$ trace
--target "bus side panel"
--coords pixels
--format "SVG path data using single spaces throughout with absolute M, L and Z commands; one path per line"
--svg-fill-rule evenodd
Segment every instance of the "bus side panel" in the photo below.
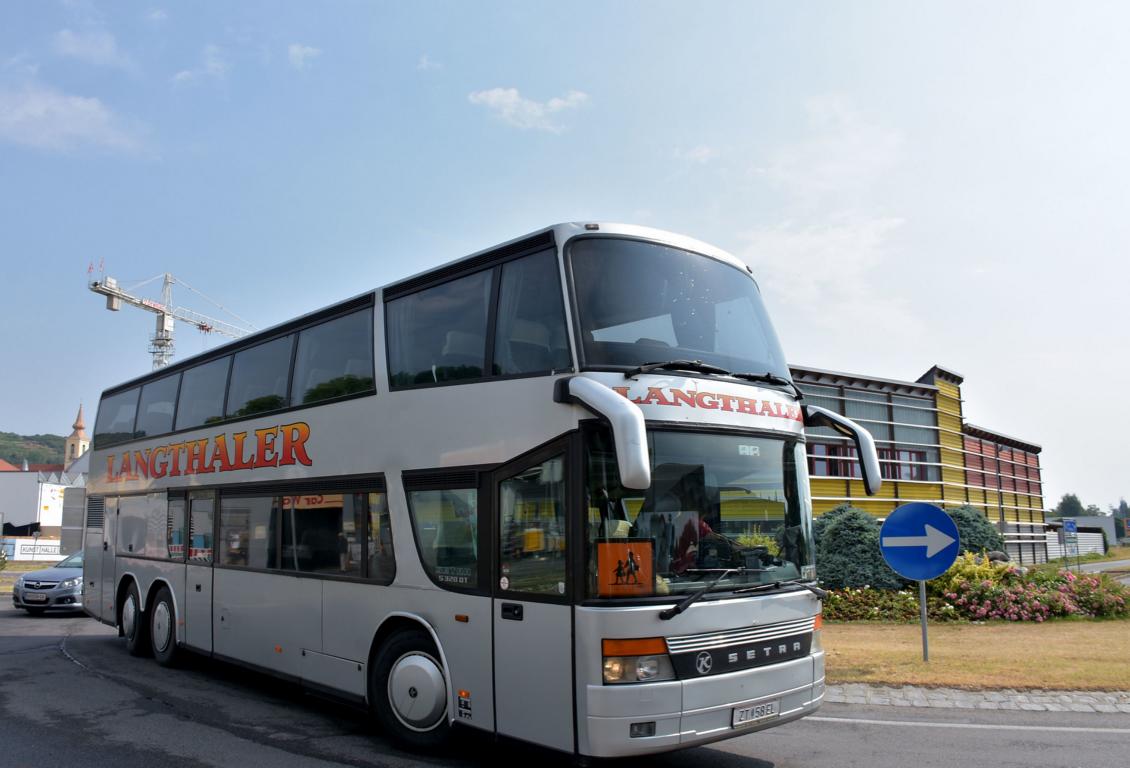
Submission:
M 216 567 L 213 572 L 213 633 L 215 654 L 248 663 L 298 678 L 303 674 L 302 654 L 303 649 L 321 652 L 322 600 L 322 579 L 297 577 Z
M 420 617 L 434 630 L 450 672 L 450 711 L 458 722 L 487 730 L 494 729 L 493 683 L 491 647 L 491 602 L 489 597 L 448 592 L 436 588 L 408 589 L 326 580 L 324 584 L 324 608 L 323 631 L 324 653 L 364 664 L 367 683 L 369 649 L 381 624 L 391 613 Z M 459 692 L 465 692 L 464 706 L 460 709 Z M 464 616 L 468 621 L 458 621 L 455 616 Z
M 104 547 L 100 553 L 102 562 L 101 569 L 101 608 L 100 615 L 102 620 L 113 624 L 117 623 L 116 603 L 117 571 L 116 566 L 117 524 L 118 498 L 107 497 L 105 503 L 103 537 Z
M 86 528 L 84 533 L 83 586 L 83 606 L 86 613 L 97 619 L 103 619 L 102 586 L 102 564 L 104 533 L 103 528 L 99 526 L 94 528 Z

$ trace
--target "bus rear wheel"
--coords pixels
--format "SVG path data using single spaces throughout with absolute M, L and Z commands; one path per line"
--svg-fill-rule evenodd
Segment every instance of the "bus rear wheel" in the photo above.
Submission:
M 126 640 L 126 647 L 129 654 L 133 656 L 144 656 L 149 651 L 148 634 L 148 624 L 145 616 L 140 607 L 140 600 L 136 582 L 131 581 L 121 605 L 120 627 Z
M 439 655 L 430 636 L 422 630 L 403 630 L 389 637 L 380 648 L 371 667 L 369 685 L 372 708 L 382 730 L 399 745 L 413 750 L 435 750 L 449 742 L 451 728 L 447 717 L 449 694 Z
M 176 615 L 171 593 L 167 587 L 161 587 L 151 602 L 149 613 L 149 635 L 152 654 L 157 663 L 166 667 L 175 667 L 180 657 L 176 639 Z

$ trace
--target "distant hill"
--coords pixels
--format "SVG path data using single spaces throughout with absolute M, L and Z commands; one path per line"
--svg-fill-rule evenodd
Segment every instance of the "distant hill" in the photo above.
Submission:
M 41 463 L 54 464 L 64 464 L 65 436 L 46 434 L 23 436 L 14 433 L 0 432 L 0 458 L 20 468 L 25 459 L 31 464 Z

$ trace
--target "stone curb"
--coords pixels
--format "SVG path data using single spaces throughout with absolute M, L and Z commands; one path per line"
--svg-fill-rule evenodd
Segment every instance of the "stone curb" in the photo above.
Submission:
M 968 690 L 949 688 L 930 688 L 914 686 L 888 686 L 859 684 L 827 685 L 824 702 L 884 706 L 1036 711 L 1067 712 L 1118 713 L 1130 714 L 1130 691 L 1062 691 L 1042 690 L 1020 691 L 1012 689 L 990 690 Z

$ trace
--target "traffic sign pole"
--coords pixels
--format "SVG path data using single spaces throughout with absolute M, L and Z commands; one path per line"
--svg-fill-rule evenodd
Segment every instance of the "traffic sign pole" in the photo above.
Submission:
M 921 617 L 923 658 L 924 662 L 929 662 L 927 627 L 926 583 L 925 580 L 919 580 L 920 619 Z

